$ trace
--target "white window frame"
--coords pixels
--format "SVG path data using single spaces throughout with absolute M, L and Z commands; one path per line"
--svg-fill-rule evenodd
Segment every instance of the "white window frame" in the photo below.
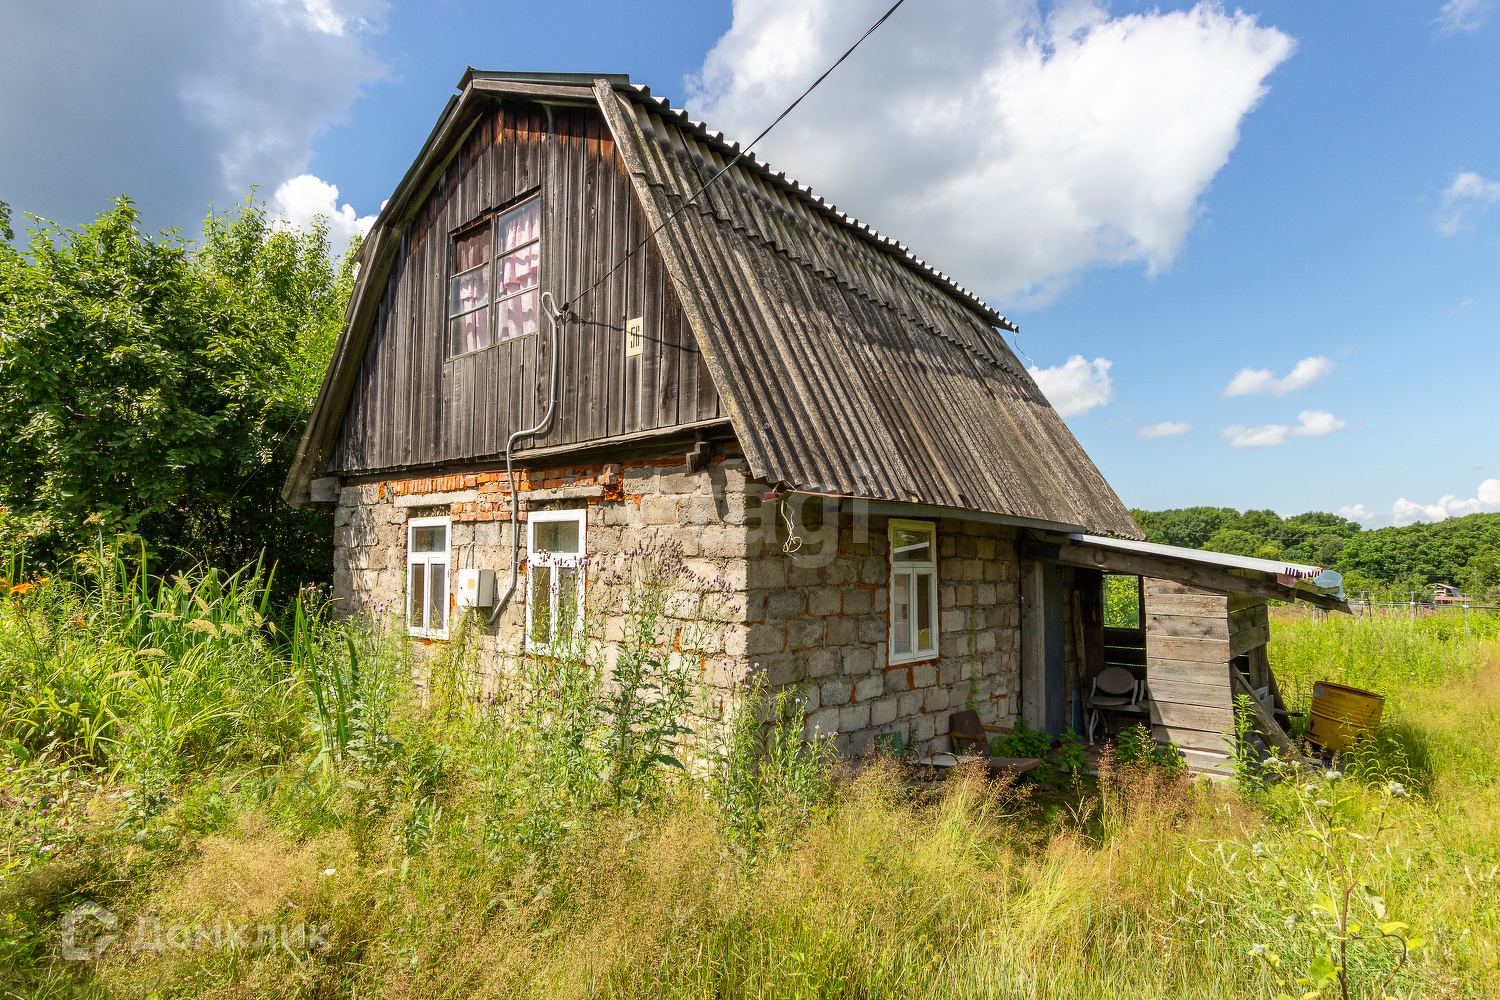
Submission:
M 888 666 L 932 660 L 939 655 L 937 546 L 938 536 L 936 522 L 893 519 L 889 523 L 889 558 L 890 568 L 888 592 Z M 897 563 L 895 549 L 895 532 L 898 528 L 929 532 L 931 558 L 927 560 Z M 909 631 L 909 653 L 896 653 L 896 578 L 901 575 L 910 575 L 911 583 L 908 592 L 911 610 L 906 627 Z M 929 575 L 931 580 L 928 590 L 930 647 L 918 649 L 918 616 L 915 606 L 917 590 L 915 578 L 919 575 Z
M 526 650 L 531 653 L 550 654 L 558 651 L 555 642 L 541 643 L 534 642 L 533 615 L 535 610 L 533 576 L 534 569 L 540 566 L 557 567 L 576 567 L 579 571 L 577 577 L 576 603 L 574 629 L 581 628 L 584 611 L 584 592 L 586 583 L 584 569 L 587 551 L 587 508 L 577 509 L 532 511 L 528 514 L 527 535 L 526 606 L 525 633 Z M 537 549 L 535 524 L 574 521 L 578 526 L 579 551 L 575 554 L 563 554 L 549 553 L 545 559 L 540 556 Z M 551 585 L 548 613 L 554 623 L 558 620 L 558 594 L 557 577 L 554 573 Z
M 427 638 L 446 639 L 452 613 L 451 588 L 452 564 L 451 558 L 452 542 L 452 526 L 450 517 L 427 517 L 423 518 L 412 518 L 407 521 L 407 537 L 405 618 L 409 635 Z M 443 627 L 439 630 L 428 627 L 431 620 L 431 606 L 430 565 L 440 562 L 444 568 L 444 594 Z M 422 626 L 411 624 L 412 589 L 411 584 L 413 565 L 423 565 L 428 582 L 424 584 L 424 591 L 426 612 Z M 442 552 L 413 552 L 412 536 L 415 528 L 443 526 L 445 545 Z

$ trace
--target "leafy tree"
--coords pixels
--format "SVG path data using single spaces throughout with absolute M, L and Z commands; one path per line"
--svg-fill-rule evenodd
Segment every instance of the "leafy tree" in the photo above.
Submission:
M 1254 556 L 1263 543 L 1263 539 L 1247 531 L 1239 529 L 1230 529 L 1217 533 L 1200 547 L 1204 550 L 1242 556 Z
M 1479 513 L 1431 524 L 1421 523 L 1361 533 L 1347 541 L 1338 568 L 1359 573 L 1375 580 L 1392 581 L 1398 578 L 1417 580 L 1424 587 L 1434 582 L 1459 583 L 1472 577 L 1471 565 L 1485 552 L 1500 547 L 1500 513 Z
M 1198 549 L 1220 531 L 1233 526 L 1239 520 L 1239 511 L 1230 508 L 1193 507 L 1155 512 L 1132 509 L 1132 514 L 1150 542 Z
M 280 501 L 279 490 L 341 318 L 350 283 L 348 259 L 340 272 L 329 263 L 326 227 L 304 234 L 274 226 L 254 200 L 209 218 L 201 246 L 170 230 L 154 237 L 141 232 L 135 205 L 123 197 L 91 224 L 71 231 L 38 220 L 25 252 L 0 244 L 0 526 L 34 564 L 53 565 L 95 531 L 94 524 L 138 534 L 168 562 L 237 565 L 266 550 L 286 582 L 327 578 L 331 570 L 331 519 L 327 514 L 296 511 Z
M 1500 588 L 1500 547 L 1488 549 L 1476 556 L 1471 566 L 1471 571 L 1465 578 L 1473 588 L 1484 591 Z
M 1347 538 L 1341 535 L 1328 534 L 1319 536 L 1314 540 L 1311 546 L 1312 562 L 1319 566 L 1330 567 L 1337 565 L 1347 544 Z

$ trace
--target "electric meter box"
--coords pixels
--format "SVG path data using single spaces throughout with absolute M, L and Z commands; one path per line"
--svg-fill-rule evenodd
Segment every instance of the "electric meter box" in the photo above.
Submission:
M 492 607 L 494 602 L 495 571 L 491 569 L 460 569 L 458 576 L 458 585 L 456 589 L 456 602 L 459 607 Z

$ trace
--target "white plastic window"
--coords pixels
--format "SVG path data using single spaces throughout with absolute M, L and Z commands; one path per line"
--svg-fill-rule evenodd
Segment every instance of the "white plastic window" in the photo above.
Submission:
M 555 653 L 567 649 L 582 627 L 584 578 L 584 563 L 586 555 L 586 510 L 532 511 L 528 519 L 527 610 L 527 649 L 532 652 Z
M 417 518 L 408 521 L 407 572 L 407 619 L 409 634 L 435 638 L 447 638 L 449 603 L 447 570 L 450 563 L 450 526 L 448 518 Z
M 936 531 L 934 522 L 894 520 L 889 525 L 891 571 L 890 594 L 890 632 L 888 661 L 891 665 L 929 659 L 937 655 L 937 576 Z

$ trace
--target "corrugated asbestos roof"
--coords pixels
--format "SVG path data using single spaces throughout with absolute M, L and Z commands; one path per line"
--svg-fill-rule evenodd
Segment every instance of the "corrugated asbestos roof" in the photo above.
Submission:
M 905 248 L 819 206 L 807 190 L 741 161 L 669 223 L 657 238 L 755 474 L 810 491 L 965 509 L 1083 527 L 1092 533 L 1142 537 L 1134 521 L 993 326 L 1005 319 L 911 257 Z M 654 225 L 670 216 L 732 157 L 734 149 L 642 90 L 599 83 L 594 89 Z
M 881 236 L 751 156 L 746 157 L 656 235 L 658 244 L 754 474 L 801 490 L 979 511 L 1132 538 L 1144 535 L 996 330 L 1015 328 L 1004 317 L 896 241 Z M 603 112 L 653 227 L 669 216 L 740 149 L 624 77 L 595 77 L 590 89 L 579 75 L 478 73 L 470 69 L 420 156 L 380 215 L 361 252 L 362 267 L 340 339 L 282 495 L 290 502 L 306 502 L 307 483 L 322 469 L 352 385 L 399 233 L 486 98 L 594 100 Z

